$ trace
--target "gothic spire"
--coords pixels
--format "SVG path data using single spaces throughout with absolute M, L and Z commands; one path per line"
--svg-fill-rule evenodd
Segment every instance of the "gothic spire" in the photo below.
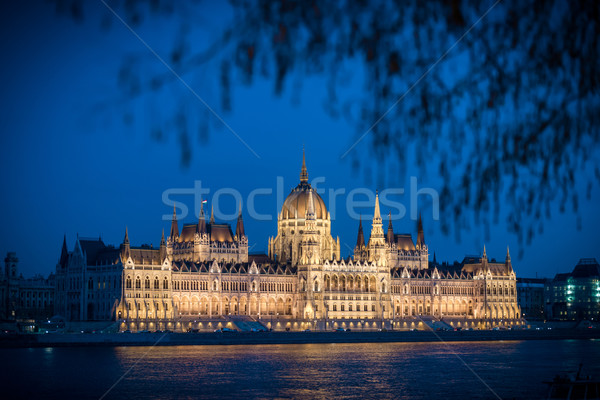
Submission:
M 245 236 L 243 220 L 242 215 L 242 205 L 240 200 L 240 206 L 236 229 L 236 235 L 239 241 L 243 236 Z
M 179 232 L 177 220 L 176 209 L 175 203 L 174 202 L 173 214 L 171 227 L 170 236 L 173 239 L 179 236 Z
M 423 227 L 422 223 L 421 214 L 419 214 L 418 225 L 418 226 L 417 246 L 420 248 L 425 244 L 424 237 Z
M 482 258 L 487 261 L 487 257 L 485 243 L 483 249 L 483 254 Z
M 126 230 L 124 240 L 120 247 L 121 249 L 121 257 L 123 261 L 127 260 L 130 256 L 130 244 L 128 234 L 128 229 L 126 226 Z
M 359 222 L 358 234 L 357 239 L 356 247 L 358 248 L 365 247 L 365 243 L 363 231 L 362 222 L 362 217 L 360 217 Z
M 300 182 L 303 183 L 308 183 L 308 175 L 306 165 L 305 156 L 305 152 L 303 147 L 303 155 L 302 166 L 300 176 Z
M 159 248 L 159 254 L 161 263 L 164 262 L 164 261 L 166 257 L 166 244 L 165 239 L 164 230 L 163 228 L 162 233 L 161 240 Z
M 201 208 L 199 217 L 198 222 L 198 232 L 200 235 L 207 232 L 206 227 L 205 215 L 204 212 L 203 208 L 203 204 L 201 201 Z
M 378 191 L 376 191 L 375 207 L 374 214 L 373 223 L 381 223 L 380 207 L 379 204 Z
M 369 245 L 371 245 L 374 238 L 375 242 L 372 243 L 377 243 L 382 246 L 384 245 L 386 239 L 383 232 L 382 222 L 379 203 L 378 192 L 376 191 L 375 207 L 374 211 L 374 215 L 372 223 L 371 234 L 369 238 Z
M 68 250 L 66 240 L 66 233 L 64 236 L 60 259 L 59 261 L 59 265 L 64 268 L 67 266 L 68 258 Z
M 389 219 L 387 235 L 387 240 L 390 245 L 393 244 L 394 240 L 394 235 L 392 223 L 391 210 L 389 213 Z
M 211 211 L 210 224 L 215 224 L 214 213 L 214 207 L 215 206 L 211 205 Z

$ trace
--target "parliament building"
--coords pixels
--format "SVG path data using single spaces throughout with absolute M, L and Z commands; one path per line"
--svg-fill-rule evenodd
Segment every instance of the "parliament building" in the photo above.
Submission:
M 280 330 L 352 328 L 357 329 L 411 329 L 438 324 L 476 329 L 520 323 L 521 313 L 517 302 L 516 279 L 508 250 L 504 262 L 489 261 L 484 247 L 482 256 L 468 257 L 460 264 L 442 265 L 429 261 L 430 253 L 419 217 L 415 242 L 410 234 L 396 234 L 390 218 L 385 232 L 378 197 L 374 199 L 371 231 L 367 241 L 360 220 L 353 258 L 341 259 L 339 237 L 332 237 L 330 215 L 322 198 L 310 185 L 304 156 L 299 183 L 286 198 L 277 220 L 277 235 L 268 239 L 268 254 L 250 255 L 241 209 L 234 232 L 229 224 L 216 223 L 212 212 L 207 223 L 203 205 L 197 223 L 179 226 L 175 209 L 168 237 L 163 234 L 159 247 L 131 245 L 127 231 L 120 247 L 107 245 L 99 238 L 77 238 L 72 251 L 68 250 L 65 238 L 56 271 L 55 313 L 71 321 L 114 321 L 120 330 L 205 330 L 228 326 L 246 329 L 259 326 Z

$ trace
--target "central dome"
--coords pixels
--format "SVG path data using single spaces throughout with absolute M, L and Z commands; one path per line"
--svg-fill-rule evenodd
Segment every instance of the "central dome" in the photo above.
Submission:
M 327 210 L 324 201 L 315 190 L 314 191 L 308 181 L 308 175 L 306 167 L 305 156 L 303 150 L 303 159 L 300 177 L 300 184 L 293 189 L 284 202 L 281 212 L 280 219 L 293 219 L 298 218 L 303 219 L 305 218 L 308 207 L 310 192 L 312 192 L 315 211 L 315 217 L 318 219 L 327 219 Z
M 327 219 L 327 210 L 324 201 L 308 183 L 300 183 L 297 187 L 293 189 L 286 199 L 283 205 L 281 215 L 281 219 L 295 219 L 297 214 L 297 218 L 304 219 L 308 208 L 309 194 L 312 190 L 316 219 Z

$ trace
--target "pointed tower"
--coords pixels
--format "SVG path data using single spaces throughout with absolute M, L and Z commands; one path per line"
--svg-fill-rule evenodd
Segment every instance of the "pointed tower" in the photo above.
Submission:
M 170 234 L 169 238 L 171 241 L 175 241 L 175 238 L 179 237 L 179 232 L 178 225 L 177 221 L 176 208 L 175 204 L 174 204 L 172 221 Z
M 211 205 L 211 213 L 210 222 L 208 223 L 212 224 L 210 225 L 215 224 L 214 213 L 214 206 Z
M 418 224 L 417 228 L 418 232 L 417 239 L 417 249 L 422 249 L 425 243 L 422 223 L 421 214 L 419 214 Z
M 303 155 L 302 166 L 300 176 L 300 180 L 301 184 L 307 184 L 308 182 L 308 174 L 306 166 L 305 156 L 305 152 L 303 147 Z
M 198 222 L 198 233 L 201 237 L 204 233 L 207 233 L 205 217 L 203 206 L 203 203 L 201 203 L 201 208 L 199 217 Z
M 165 236 L 164 233 L 164 228 L 162 231 L 162 236 L 161 238 L 159 250 L 161 264 L 165 259 L 167 255 L 166 246 Z
M 237 220 L 236 233 L 238 240 L 241 240 L 242 237 L 245 236 L 243 220 L 242 215 L 242 205 L 240 201 L 239 215 Z
M 392 222 L 391 212 L 389 212 L 389 220 L 387 234 L 386 240 L 387 238 L 387 243 L 391 246 L 394 242 L 394 233 L 393 229 Z
M 378 192 L 376 192 L 374 215 L 372 225 L 371 233 L 367 247 L 369 262 L 376 262 L 380 265 L 385 265 L 385 237 L 383 233 L 382 222 L 379 203 Z
M 366 249 L 362 223 L 362 216 L 360 216 L 359 219 L 359 224 L 356 245 L 354 251 L 354 257 L 355 261 L 364 261 L 365 259 L 365 247 Z
M 64 236 L 63 243 L 61 251 L 61 255 L 59 260 L 59 264 L 62 269 L 66 268 L 68 263 L 68 250 L 66 240 L 66 233 Z
M 375 206 L 374 211 L 374 216 L 372 222 L 372 227 L 371 234 L 369 239 L 369 243 L 374 239 L 383 239 L 382 219 L 380 213 L 380 208 L 379 203 L 378 192 L 376 192 Z
M 487 257 L 485 244 L 484 243 L 483 251 L 482 262 L 485 261 L 489 260 L 487 258 Z
M 365 241 L 363 232 L 362 221 L 362 215 L 359 219 L 359 223 L 357 239 L 356 248 L 357 248 L 361 249 L 365 247 Z
M 374 211 L 374 218 L 373 216 L 371 235 L 369 239 L 369 244 L 372 239 L 383 239 L 382 219 L 380 213 L 380 208 L 379 203 L 378 192 L 376 192 L 375 206 Z
M 130 243 L 128 235 L 128 229 L 126 226 L 125 236 L 123 242 L 120 247 L 121 251 L 121 257 L 123 262 L 125 262 L 130 256 Z
M 509 273 L 513 271 L 512 266 L 511 259 L 509 251 L 509 247 L 507 245 L 507 253 L 505 263 L 507 273 Z
M 381 219 L 379 202 L 378 195 L 378 190 L 376 190 L 376 196 L 375 203 L 374 214 L 373 223 L 377 223 L 381 224 L 382 223 L 382 219 Z

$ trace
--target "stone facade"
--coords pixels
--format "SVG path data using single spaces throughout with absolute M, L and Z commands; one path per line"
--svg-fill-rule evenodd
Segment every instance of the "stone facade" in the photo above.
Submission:
M 118 249 L 105 245 L 99 240 L 77 239 L 74 251 L 62 256 L 57 268 L 57 297 L 61 312 L 70 319 L 115 319 L 121 321 L 121 329 L 187 329 L 204 321 L 244 319 L 258 321 L 269 327 L 296 329 L 310 327 L 323 329 L 339 326 L 368 328 L 406 326 L 406 321 L 419 322 L 446 319 L 470 320 L 472 324 L 504 324 L 522 318 L 517 302 L 516 281 L 509 254 L 503 263 L 489 262 L 484 248 L 482 257 L 466 258 L 460 265 L 451 267 L 431 264 L 420 217 L 418 222 L 416 245 L 410 234 L 395 234 L 390 220 L 384 233 L 378 195 L 375 199 L 371 233 L 366 245 L 361 220 L 354 257 L 345 259 L 340 258 L 340 241 L 331 235 L 331 219 L 323 201 L 309 183 L 304 158 L 299 183 L 290 193 L 278 215 L 277 235 L 268 241 L 268 255 L 249 255 L 241 209 L 234 234 L 229 224 L 216 224 L 212 212 L 208 223 L 202 207 L 197 223 L 185 225 L 180 231 L 175 210 L 168 238 L 163 235 L 159 248 L 130 246 L 128 233 Z

